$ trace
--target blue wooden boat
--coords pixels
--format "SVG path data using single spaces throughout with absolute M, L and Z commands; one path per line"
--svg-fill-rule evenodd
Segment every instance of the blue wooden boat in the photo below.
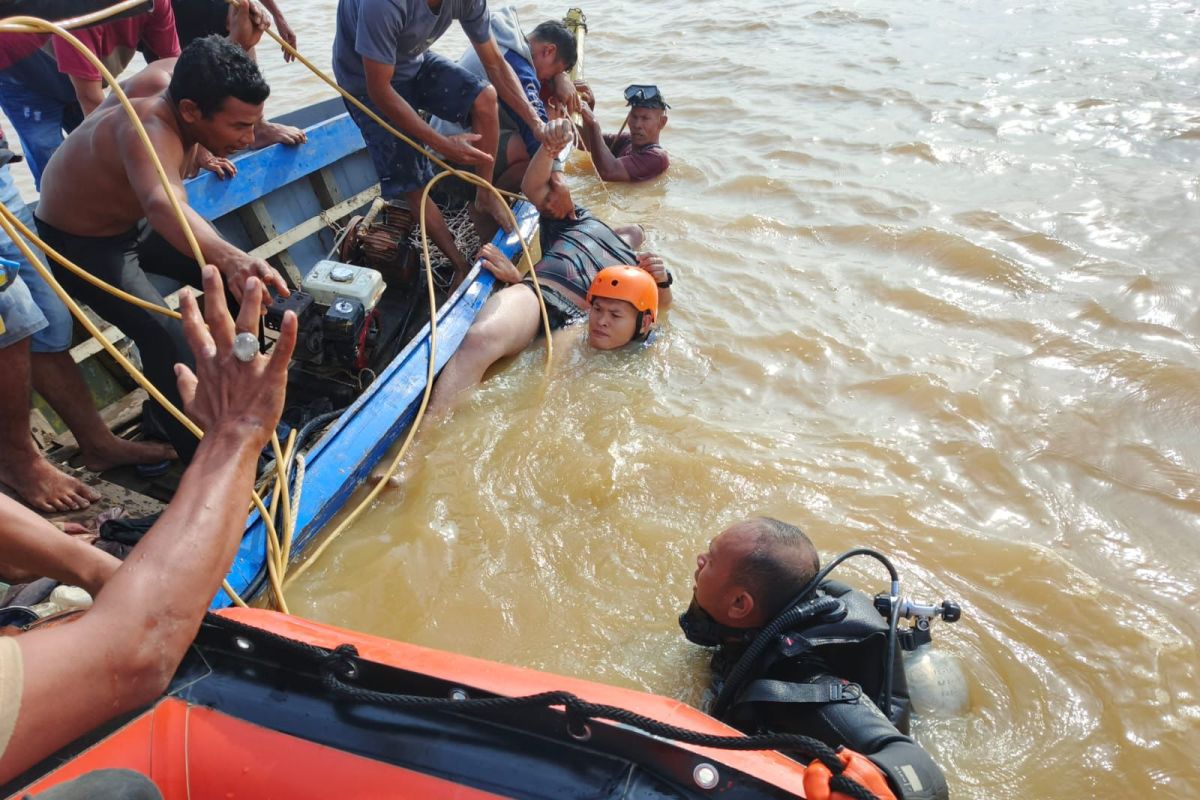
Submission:
M 191 207 L 214 224 L 228 241 L 272 262 L 296 284 L 335 248 L 333 225 L 368 206 L 378 195 L 378 181 L 360 134 L 337 98 L 289 114 L 278 120 L 307 130 L 308 142 L 300 147 L 273 146 L 236 157 L 237 177 L 223 181 L 206 172 L 186 183 Z M 430 348 L 430 325 L 426 323 L 306 453 L 306 470 L 292 552 L 297 557 L 351 495 L 413 419 L 425 386 Z M 438 311 L 436 369 L 440 369 L 455 351 L 493 287 L 494 277 L 476 263 L 466 280 L 443 302 Z M 256 511 L 247 520 L 244 537 L 227 581 L 244 599 L 254 596 L 264 585 L 266 573 L 264 524 Z M 513 209 L 527 242 L 536 231 L 537 211 L 523 200 Z M 494 242 L 512 258 L 521 250 L 517 235 L 498 233 Z M 226 608 L 232 602 L 224 590 L 213 600 L 212 609 Z

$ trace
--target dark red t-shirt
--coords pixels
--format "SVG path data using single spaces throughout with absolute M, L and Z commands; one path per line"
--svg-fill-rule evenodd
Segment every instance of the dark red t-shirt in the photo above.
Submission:
M 114 75 L 119 75 L 136 53 L 139 42 L 144 41 L 151 50 L 161 58 L 176 57 L 180 52 L 171 0 L 155 0 L 151 12 L 75 31 L 76 35 L 105 65 Z M 54 47 L 60 70 L 65 74 L 86 80 L 102 80 L 99 71 L 66 41 L 56 37 Z
M 625 168 L 631 181 L 642 181 L 651 179 L 665 172 L 670 164 L 667 151 L 657 143 L 635 149 L 630 134 L 624 133 L 617 137 L 611 134 L 604 135 L 605 144 Z

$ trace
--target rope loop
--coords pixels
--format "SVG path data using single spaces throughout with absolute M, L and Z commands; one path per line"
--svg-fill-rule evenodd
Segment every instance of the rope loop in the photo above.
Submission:
M 322 661 L 321 668 L 324 673 L 341 681 L 352 681 L 357 679 L 359 672 L 357 659 L 359 654 L 355 646 L 348 644 L 342 644 L 337 647 Z

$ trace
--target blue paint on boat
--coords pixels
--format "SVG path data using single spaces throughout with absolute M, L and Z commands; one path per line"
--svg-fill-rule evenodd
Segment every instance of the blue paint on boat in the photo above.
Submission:
M 305 128 L 309 142 L 298 147 L 276 145 L 236 157 L 238 175 L 224 181 L 207 172 L 185 183 L 191 205 L 234 244 L 247 250 L 254 247 L 237 213 L 251 203 L 261 200 L 280 234 L 322 211 L 309 176 L 326 167 L 342 197 L 351 197 L 378 182 L 359 131 L 335 99 L 283 116 L 279 121 Z M 430 326 L 428 322 L 377 378 L 308 451 L 301 501 L 295 512 L 296 530 L 292 548 L 293 558 L 299 557 L 413 421 L 425 388 L 430 354 Z M 455 351 L 496 283 L 494 277 L 477 263 L 464 281 L 438 310 L 435 370 L 440 370 Z M 257 510 L 249 514 L 244 535 L 227 580 L 242 598 L 250 599 L 266 584 L 265 529 Z M 306 272 L 332 248 L 332 233 L 326 228 L 287 248 L 301 272 Z M 538 214 L 531 204 L 521 201 L 513 209 L 527 244 L 537 231 Z M 500 232 L 493 242 L 514 260 L 521 248 L 518 235 Z M 221 589 L 210 606 L 214 610 L 231 606 L 231 598 Z

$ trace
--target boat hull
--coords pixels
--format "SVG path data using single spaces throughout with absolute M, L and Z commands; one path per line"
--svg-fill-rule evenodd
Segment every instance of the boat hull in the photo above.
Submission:
M 153 778 L 166 797 L 365 797 L 686 798 L 690 797 L 775 798 L 802 796 L 803 766 L 774 752 L 741 752 L 680 745 L 625 725 L 593 720 L 587 723 L 586 738 L 575 734 L 560 707 L 524 706 L 481 713 L 390 706 L 387 700 L 396 696 L 444 699 L 456 695 L 477 699 L 529 696 L 552 690 L 570 692 L 586 702 L 618 706 L 657 721 L 715 736 L 737 736 L 737 732 L 676 700 L 400 643 L 261 610 L 232 609 L 207 620 L 166 695 L 153 706 L 110 730 L 83 739 L 10 788 L 36 792 L 94 769 L 125 767 Z M 326 673 L 330 668 L 367 695 L 367 699 L 331 688 Z M 717 785 L 708 790 L 697 785 L 697 770 L 705 765 L 716 773 Z

